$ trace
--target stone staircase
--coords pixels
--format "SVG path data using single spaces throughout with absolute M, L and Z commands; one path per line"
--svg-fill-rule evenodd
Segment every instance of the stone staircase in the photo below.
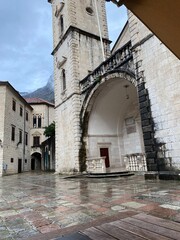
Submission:
M 97 173 L 92 172 L 87 174 L 86 177 L 93 178 L 104 178 L 119 177 L 125 177 L 134 175 L 134 173 L 126 170 L 122 171 L 119 171 L 115 169 L 107 169 L 107 171 L 102 173 L 99 173 L 95 172 Z

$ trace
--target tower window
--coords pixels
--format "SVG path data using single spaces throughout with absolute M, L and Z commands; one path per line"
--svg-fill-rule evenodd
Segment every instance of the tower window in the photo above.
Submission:
M 65 91 L 66 89 L 66 76 L 65 69 L 63 69 L 62 72 L 62 90 Z
M 61 15 L 60 18 L 60 35 L 63 34 L 64 28 L 64 22 L 63 15 Z
M 90 7 L 86 7 L 86 12 L 91 15 L 93 14 L 93 9 Z
M 25 144 L 27 147 L 28 143 L 28 133 L 25 133 Z

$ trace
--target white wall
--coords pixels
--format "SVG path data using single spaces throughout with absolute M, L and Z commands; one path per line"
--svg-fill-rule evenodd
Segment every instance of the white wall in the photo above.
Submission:
M 7 169 L 6 174 L 13 174 L 18 172 L 18 159 L 22 159 L 22 163 L 21 167 L 22 171 L 26 171 L 30 170 L 30 144 L 29 142 L 27 146 L 25 146 L 24 138 L 24 134 L 26 131 L 29 135 L 30 129 L 30 124 L 31 108 L 19 97 L 12 91 L 10 87 L 6 87 L 5 94 L 5 99 L 4 104 L 3 102 L 5 108 L 4 121 L 4 128 L 3 149 L 3 158 L 4 164 L 8 165 L 7 166 Z M 11 133 L 12 125 L 15 126 L 15 141 L 11 141 Z M 13 98 L 16 102 L 16 111 L 12 111 L 12 102 Z M 22 143 L 19 143 L 19 130 L 22 130 Z M 27 122 L 25 119 L 25 112 L 28 111 L 29 116 L 29 120 Z M 20 106 L 24 107 L 23 108 L 23 114 L 24 115 L 20 116 Z M 11 158 L 13 158 L 13 162 L 11 162 Z M 25 163 L 25 159 L 27 159 L 27 163 Z

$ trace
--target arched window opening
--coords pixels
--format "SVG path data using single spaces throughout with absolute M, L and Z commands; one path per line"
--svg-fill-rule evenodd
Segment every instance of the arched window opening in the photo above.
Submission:
M 38 128 L 41 128 L 42 124 L 42 121 L 41 116 L 38 116 Z
M 36 128 L 37 126 L 36 116 L 34 114 L 33 119 L 33 128 Z

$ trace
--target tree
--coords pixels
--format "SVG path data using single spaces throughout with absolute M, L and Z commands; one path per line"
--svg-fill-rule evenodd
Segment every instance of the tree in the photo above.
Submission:
M 55 122 L 53 121 L 50 125 L 45 127 L 44 135 L 47 137 L 51 137 L 55 136 Z

